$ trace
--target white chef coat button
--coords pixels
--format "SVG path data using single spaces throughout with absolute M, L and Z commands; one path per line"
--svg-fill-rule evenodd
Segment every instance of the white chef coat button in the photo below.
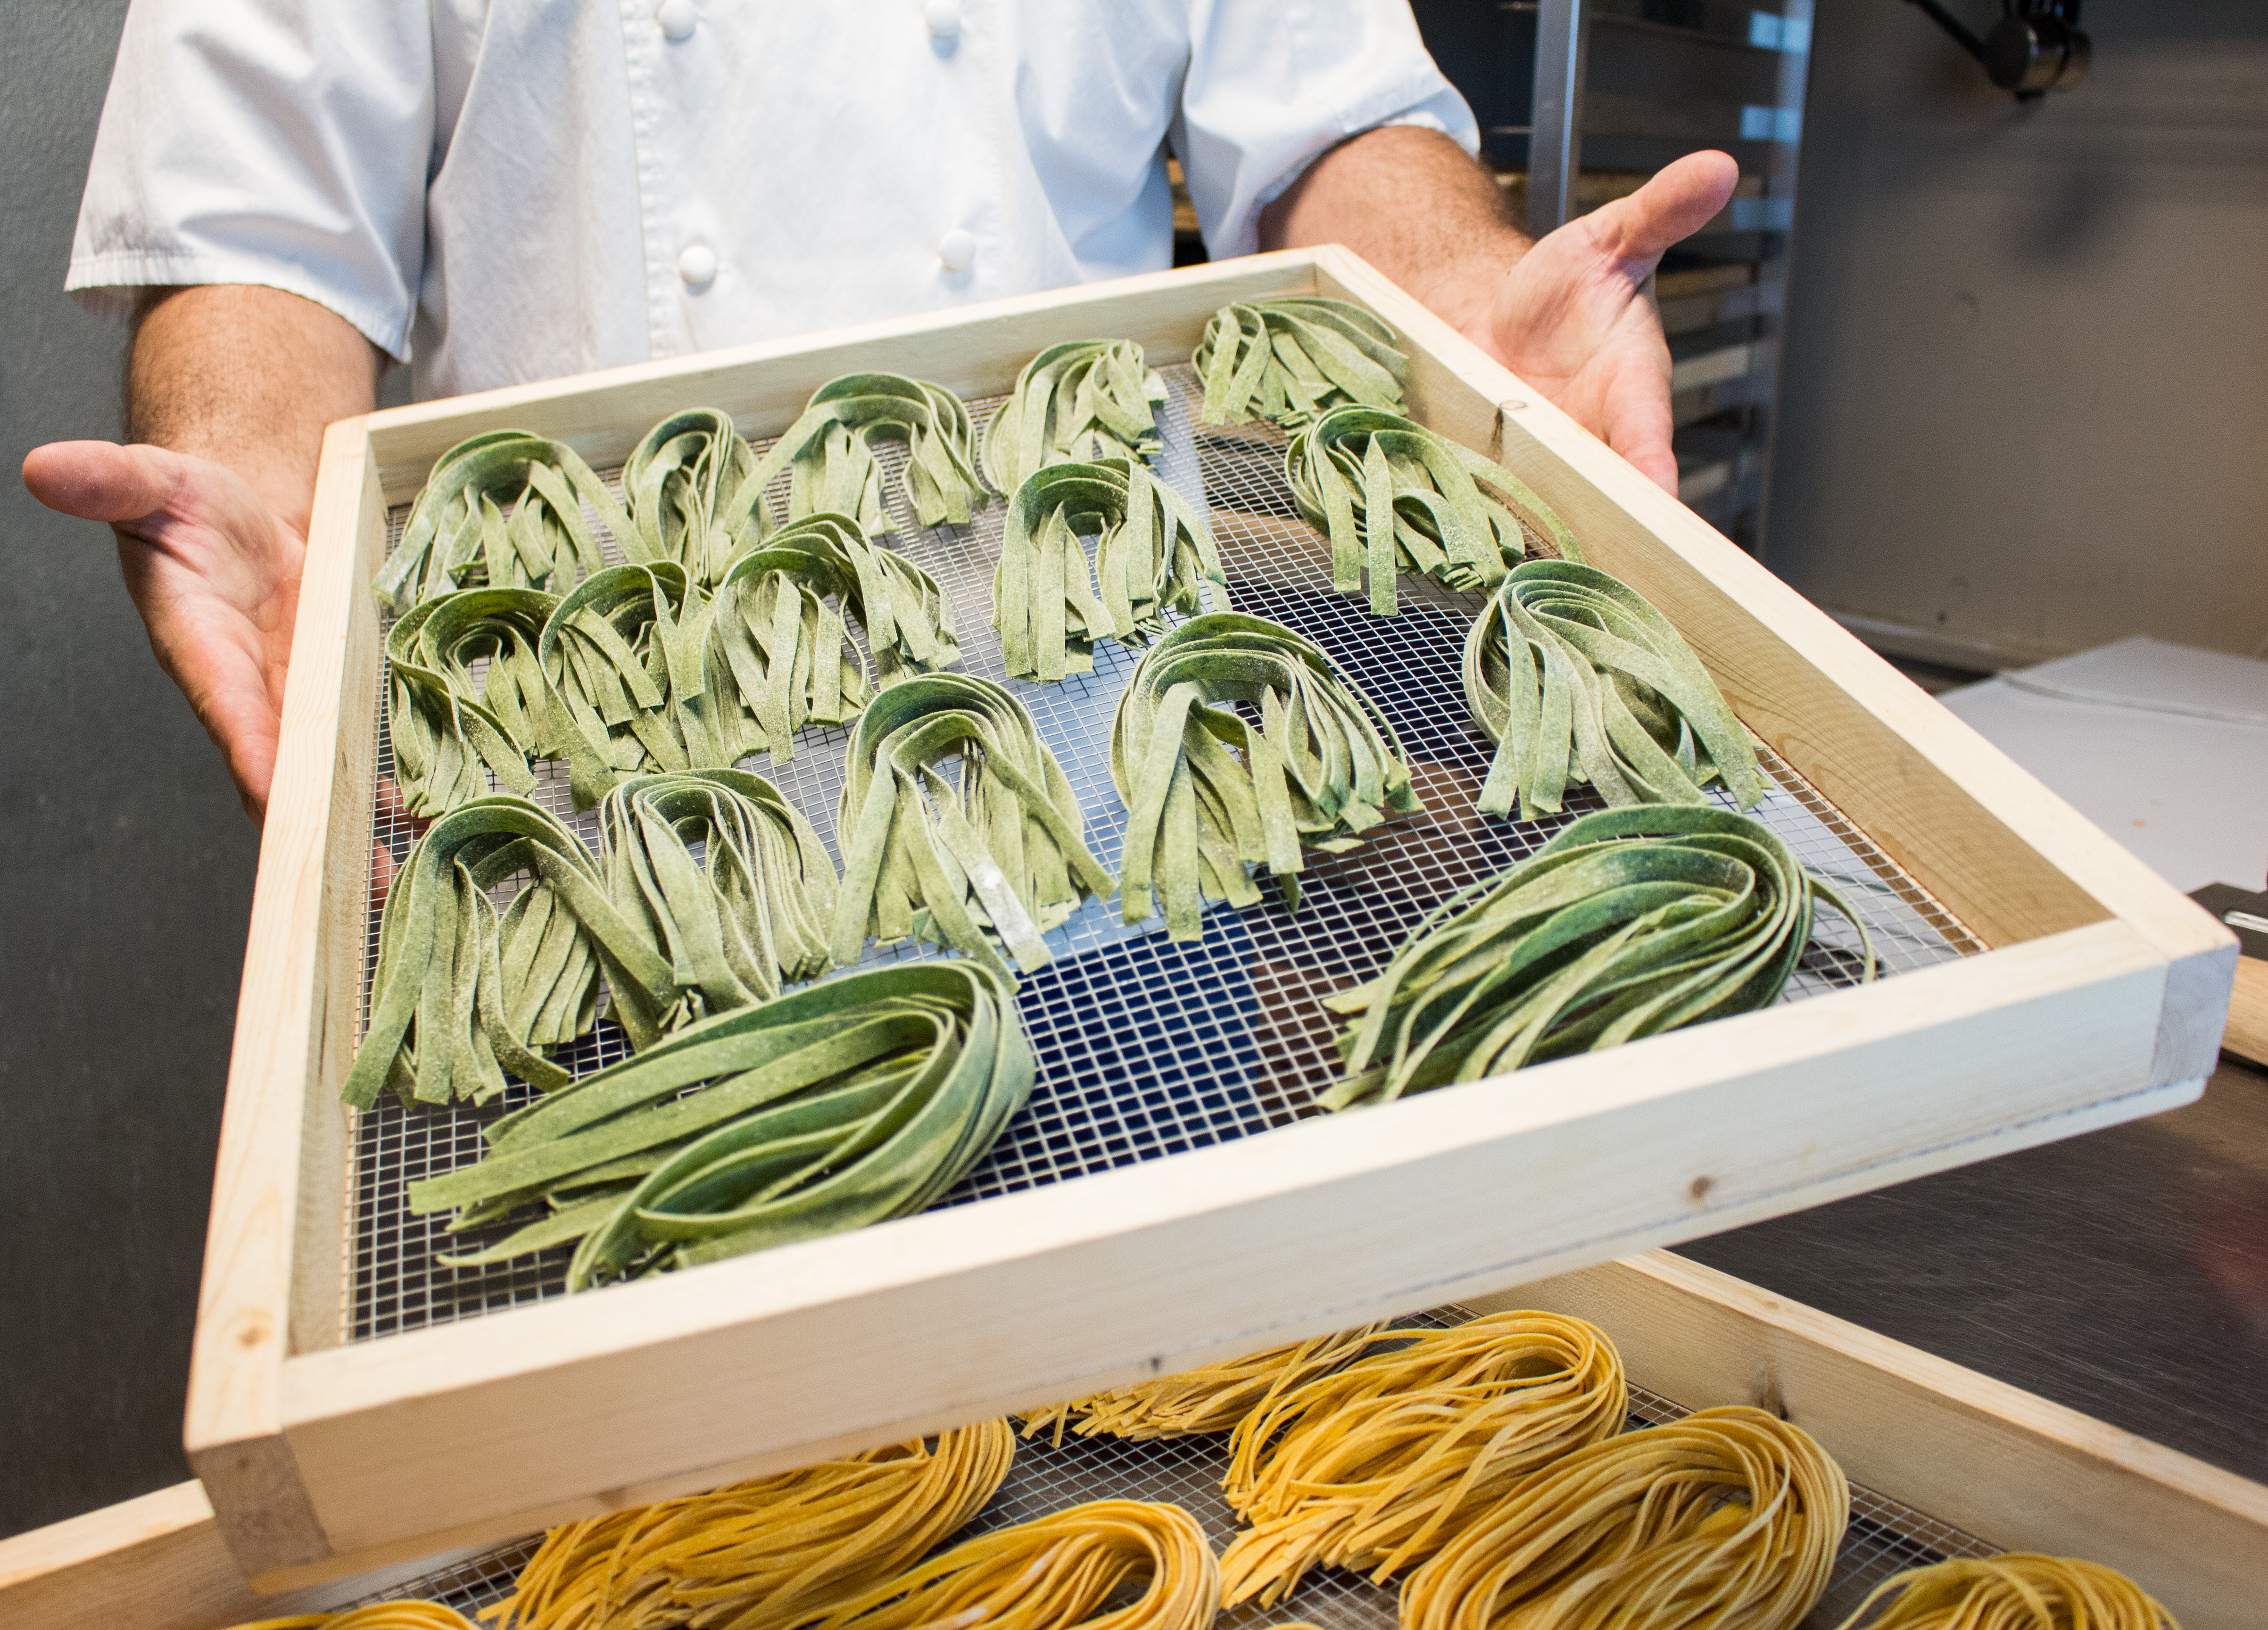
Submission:
M 939 243 L 938 252 L 939 261 L 947 271 L 957 273 L 968 269 L 973 263 L 977 250 L 974 233 L 964 228 L 955 228 L 946 233 Z
M 924 13 L 927 28 L 933 37 L 941 40 L 956 39 L 962 26 L 961 7 L 957 0 L 925 0 Z
M 656 20 L 666 37 L 674 41 L 685 40 L 695 33 L 698 23 L 698 13 L 696 0 L 659 0 L 654 13 Z
M 718 257 L 711 247 L 701 244 L 694 244 L 684 248 L 678 258 L 678 269 L 681 280 L 689 286 L 698 287 L 708 284 L 715 278 L 718 269 Z

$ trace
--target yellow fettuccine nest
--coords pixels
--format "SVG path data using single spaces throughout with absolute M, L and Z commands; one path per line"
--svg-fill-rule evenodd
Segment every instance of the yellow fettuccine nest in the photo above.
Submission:
M 1381 1327 L 1374 1324 L 1300 1342 L 1271 1347 L 1235 1360 L 1210 1365 L 1032 1412 L 1022 1417 L 1022 1435 L 1027 1440 L 1052 1427 L 1054 1442 L 1060 1444 L 1067 1429 L 1079 1437 L 1107 1435 L 1132 1440 L 1147 1440 L 1232 1431 L 1244 1416 L 1280 1393 L 1329 1373 L 1357 1355 Z
M 348 1611 L 282 1617 L 238 1626 L 235 1630 L 476 1630 L 468 1619 L 442 1604 L 425 1600 L 399 1600 L 372 1604 Z
M 1308 1567 L 1321 1564 L 1370 1570 L 1380 1580 L 1430 1555 L 1532 1471 L 1622 1429 L 1627 1420 L 1627 1388 L 1619 1355 L 1602 1331 L 1583 1321 L 1541 1312 L 1506 1312 L 1443 1331 L 1409 1331 L 1409 1343 L 1281 1393 L 1236 1427 L 1224 1494 L 1251 1528 L 1239 1534 L 1222 1558 L 1226 1603 L 1271 1605 L 1291 1593 Z
M 634 1630 L 684 1625 L 697 1630 L 770 1630 L 819 1618 L 840 1601 L 900 1572 L 968 1521 L 1001 1486 L 1013 1457 L 1013 1434 L 1004 1419 L 940 1434 L 932 1448 L 917 1440 L 798 1471 L 608 1515 L 554 1529 L 521 1574 L 513 1597 L 482 1614 L 518 1630 Z
M 1793 1630 L 1825 1589 L 1849 1516 L 1849 1488 L 1840 1468 L 1807 1433 L 1757 1408 L 1731 1406 L 1712 1409 L 1583 1448 L 1527 1479 L 1411 1574 L 1402 1590 L 1403 1630 Z
M 980 1536 L 821 1615 L 799 1620 L 819 1630 L 910 1630 L 914 1626 L 986 1626 L 986 1630 L 1049 1630 L 1077 1625 L 1083 1630 L 1208 1630 L 1220 1606 L 1220 1571 L 1203 1532 L 1190 1514 L 1172 1504 L 1101 1500 Z M 1127 1605 L 1089 1618 L 1115 1597 L 1138 1588 L 1141 1593 Z
M 1982 1559 L 1955 1559 L 1901 1573 L 1881 1583 L 1845 1622 L 1842 1630 L 1853 1630 L 1885 1597 L 1890 1599 L 1867 1630 L 2180 1630 L 2173 1615 L 2131 1580 L 2111 1568 L 2082 1560 L 2018 1553 Z

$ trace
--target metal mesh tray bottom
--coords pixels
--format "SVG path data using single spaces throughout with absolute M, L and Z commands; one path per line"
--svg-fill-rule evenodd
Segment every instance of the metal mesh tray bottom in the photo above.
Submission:
M 1296 914 L 1269 887 L 1260 906 L 1211 911 L 1201 943 L 1167 941 L 1160 918 L 1129 928 L 1116 901 L 1089 903 L 1049 938 L 1057 960 L 1022 984 L 1019 1007 L 1039 1062 L 1038 1088 L 988 1158 L 939 1204 L 954 1205 L 1259 1132 L 1312 1113 L 1312 1095 L 1337 1077 L 1337 1021 L 1318 1005 L 1322 995 L 1372 976 L 1440 900 L 1522 859 L 1596 799 L 1579 786 L 1567 814 L 1532 823 L 1480 816 L 1472 808 L 1493 749 L 1469 725 L 1461 675 L 1462 641 L 1484 600 L 1404 574 L 1400 616 L 1386 620 L 1331 589 L 1327 542 L 1298 517 L 1283 470 L 1284 437 L 1270 426 L 1197 430 L 1193 374 L 1172 366 L 1159 473 L 1211 519 L 1238 608 L 1287 623 L 1322 645 L 1378 704 L 1398 734 L 1426 807 L 1375 830 L 1347 856 L 1311 856 Z M 357 1123 L 347 1338 L 361 1340 L 563 1294 L 568 1249 L 483 1268 L 446 1269 L 433 1257 L 501 1239 L 510 1225 L 449 1236 L 442 1217 L 411 1217 L 402 1201 L 407 1184 L 477 1160 L 482 1126 L 528 1096 L 519 1088 L 487 1109 L 404 1109 L 389 1097 Z M 1005 682 L 1030 710 L 1082 800 L 1096 858 L 1116 872 L 1126 817 L 1108 770 L 1111 717 L 1138 654 L 1110 643 L 1096 649 L 1094 673 L 1047 686 L 1007 679 L 990 615 L 1005 509 L 996 501 L 967 528 L 915 528 L 897 483 L 902 450 L 883 448 L 888 502 L 900 511 L 897 547 L 934 575 L 951 601 L 968 670 Z M 1789 767 L 1764 753 L 1775 788 L 1755 814 L 1788 842 L 1806 867 L 1837 885 L 1865 919 L 1887 975 L 1924 967 L 1980 948 L 1964 929 Z M 795 802 L 833 849 L 846 732 L 813 726 L 785 763 L 762 755 L 746 762 Z M 1795 1001 L 1854 983 L 1855 939 L 1838 916 L 1822 911 L 1815 940 L 1784 999 Z M 595 812 L 573 813 L 563 764 L 542 763 L 537 796 L 596 845 Z M 621 1030 L 606 1022 L 564 1059 L 578 1074 L 628 1055 Z M 406 858 L 415 829 L 394 808 L 373 812 L 372 843 Z M 381 778 L 391 778 L 382 685 L 372 720 Z M 868 948 L 868 963 L 938 955 L 912 943 Z M 375 960 L 378 911 L 371 910 L 364 967 Z M 981 426 L 998 401 L 970 404 Z
M 1103 1498 L 1156 1501 L 1179 1504 L 1197 1518 L 1217 1553 L 1225 1548 L 1239 1525 L 1219 1491 L 1228 1463 L 1226 1435 L 1142 1442 L 1108 1438 L 1020 1441 L 1010 1474 L 994 1498 L 952 1542 Z M 1877 1494 L 1853 1485 L 1852 1516 L 1828 1589 L 1803 1623 L 1803 1630 L 1835 1630 L 1876 1584 L 1898 1571 L 1954 1556 L 1984 1556 L 1996 1550 L 1991 1544 Z M 1220 1616 L 1222 1630 L 1260 1630 L 1263 1626 L 1308 1621 L 1325 1630 L 1393 1630 L 1397 1623 L 1398 1583 L 1375 1585 L 1366 1576 L 1333 1567 L 1312 1570 L 1290 1597 L 1270 1610 L 1245 1606 Z M 423 1597 L 442 1600 L 470 1617 L 511 1595 L 517 1576 L 541 1543 L 534 1537 L 380 1593 L 370 1600 Z M 1671 1420 L 1689 1412 L 1665 1398 L 1633 1386 L 1630 1425 L 1635 1428 Z M 1452 1307 L 1402 1322 L 1412 1325 L 1447 1325 L 1469 1316 Z

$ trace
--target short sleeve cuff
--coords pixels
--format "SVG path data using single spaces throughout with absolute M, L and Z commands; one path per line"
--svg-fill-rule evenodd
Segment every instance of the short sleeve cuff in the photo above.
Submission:
M 396 363 L 409 363 L 411 354 L 409 314 L 386 311 L 344 297 L 299 266 L 192 252 L 114 250 L 73 256 L 64 286 L 85 309 L 117 321 L 130 320 L 143 289 L 232 284 L 273 288 L 306 299 L 342 317 Z

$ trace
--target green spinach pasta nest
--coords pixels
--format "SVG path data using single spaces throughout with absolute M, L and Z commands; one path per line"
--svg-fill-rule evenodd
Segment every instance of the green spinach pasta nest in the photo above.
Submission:
M 936 961 L 865 970 L 704 1021 L 503 1118 L 485 1131 L 490 1148 L 480 1163 L 410 1185 L 408 1203 L 420 1215 L 454 1208 L 459 1228 L 534 1209 L 546 1213 L 490 1249 L 446 1260 L 461 1265 L 500 1260 L 578 1240 L 568 1281 L 571 1290 L 824 1235 L 919 1211 L 939 1199 L 988 1151 L 1032 1089 L 1034 1062 L 1005 978 L 970 961 Z
M 387 720 L 395 781 L 404 810 L 415 816 L 434 816 L 490 792 L 490 772 L 505 791 L 526 795 L 536 785 L 528 761 L 557 753 L 556 707 L 537 653 L 541 630 L 559 601 L 534 589 L 477 588 L 436 595 L 395 619 L 387 638 L 389 678 Z
M 1004 687 L 977 676 L 945 673 L 910 678 L 883 690 L 861 718 L 849 744 L 836 831 L 845 862 L 831 941 L 835 960 L 843 967 L 856 964 L 869 934 L 887 943 L 915 936 L 953 947 L 1005 977 L 1008 970 L 987 932 L 1028 972 L 1050 960 L 1042 935 L 1066 920 L 1084 896 L 1107 898 L 1117 885 L 1083 842 L 1084 813 L 1057 760 L 1039 739 L 1031 716 Z M 958 783 L 944 771 L 957 760 Z
M 676 564 L 696 587 L 715 584 L 734 555 L 761 531 L 761 481 L 750 481 L 757 461 L 730 415 L 715 409 L 691 409 L 666 417 L 649 431 L 624 464 L 622 481 L 636 534 L 621 539 L 627 559 L 636 564 Z
M 881 469 L 873 450 L 877 444 L 897 442 L 908 448 L 902 490 L 918 527 L 965 523 L 989 498 L 976 463 L 976 439 L 968 411 L 956 395 L 942 386 L 892 373 L 867 372 L 840 376 L 814 391 L 805 411 L 758 464 L 753 489 L 760 493 L 784 467 L 790 471 L 789 518 L 827 513 L 849 516 L 866 537 L 895 529 L 883 504 Z M 760 526 L 765 524 L 761 504 L 752 506 Z
M 434 822 L 395 875 L 382 910 L 367 1029 L 341 1095 L 353 1108 L 369 1109 L 389 1086 L 407 1103 L 484 1102 L 505 1088 L 505 1070 L 541 1089 L 563 1087 L 570 1076 L 537 1050 L 571 1041 L 593 1027 L 602 971 L 617 998 L 656 1007 L 672 999 L 676 980 L 672 964 L 614 905 L 598 866 L 576 834 L 543 809 L 520 798 L 500 796 L 475 800 Z M 487 890 L 519 871 L 532 880 L 500 914 Z
M 1811 937 L 1815 902 L 1824 900 L 1859 930 L 1867 980 L 1875 974 L 1873 949 L 1864 925 L 1831 888 L 1809 877 L 1781 839 L 1752 818 L 1712 806 L 1660 805 L 1599 811 L 1575 819 L 1528 861 L 1456 894 L 1429 915 L 1375 979 L 1325 999 L 1325 1007 L 1350 1018 L 1340 1044 L 1345 1074 L 1318 1100 L 1328 1109 L 1383 1101 L 1764 1007 L 1779 997 Z
M 588 576 L 604 566 L 601 546 L 583 515 L 585 501 L 627 550 L 636 530 L 603 482 L 571 447 L 524 431 L 499 430 L 469 438 L 442 454 L 413 505 L 400 539 L 372 585 L 380 604 L 402 614 L 423 600 L 465 586 L 533 587 L 563 594 L 578 575 Z
M 1165 630 L 1167 612 L 1200 609 L 1199 583 L 1209 582 L 1222 609 L 1229 603 L 1226 576 L 1209 527 L 1181 496 L 1132 458 L 1052 463 L 1025 480 L 1010 501 L 1001 553 L 994 575 L 995 618 L 1009 675 L 1048 682 L 1093 670 L 1093 645 L 1104 638 L 1138 647 Z M 1079 539 L 1083 534 L 1098 536 L 1093 572 Z
M 1013 388 L 986 429 L 982 457 L 984 471 L 996 490 L 1012 494 L 1035 472 L 1050 463 L 1117 456 L 1149 461 L 1163 448 L 1154 416 L 1168 394 L 1162 377 L 1146 365 L 1141 346 L 1130 341 L 1089 340 L 1059 343 L 1043 350 L 1020 372 Z
M 1210 319 L 1192 362 L 1204 389 L 1200 418 L 1206 424 L 1240 424 L 1261 417 L 1295 431 L 1336 406 L 1359 404 L 1402 414 L 1407 361 L 1395 330 L 1362 306 L 1322 297 L 1295 296 L 1225 306 Z
M 1160 639 L 1142 659 L 1120 700 L 1112 728 L 1111 771 L 1129 817 L 1122 872 L 1123 919 L 1131 924 L 1150 917 L 1153 888 L 1163 898 L 1169 938 L 1198 940 L 1206 900 L 1248 905 L 1260 897 L 1245 866 L 1263 862 L 1295 909 L 1305 848 L 1338 852 L 1358 846 L 1362 833 L 1394 814 L 1420 808 L 1397 736 L 1381 712 L 1320 648 L 1292 630 L 1256 616 L 1224 612 L 1192 617 Z
M 1528 551 L 1521 514 L 1566 559 L 1580 561 L 1582 552 L 1564 520 L 1528 486 L 1493 461 L 1394 413 L 1352 403 L 1330 409 L 1295 435 L 1286 452 L 1286 476 L 1300 513 L 1329 537 L 1335 588 L 1347 595 L 1361 593 L 1367 572 L 1369 608 L 1374 615 L 1394 616 L 1399 607 L 1395 573 L 1403 570 L 1423 572 L 1454 590 L 1492 588 Z
M 683 770 L 721 762 L 708 717 L 699 704 L 705 687 L 703 653 L 706 616 L 702 594 L 675 562 L 610 567 L 586 579 L 562 600 L 541 631 L 538 649 L 541 665 L 563 715 L 563 737 L 576 806 L 589 808 L 620 778 L 637 772 Z
M 784 985 L 816 977 L 832 965 L 826 941 L 838 889 L 834 866 L 814 829 L 770 783 L 752 774 L 727 768 L 635 778 L 613 789 L 600 805 L 601 868 L 615 908 L 670 962 L 674 991 L 665 1003 L 637 985 L 615 987 L 615 1014 L 641 1050 L 686 1022 L 777 996 Z
M 1463 679 L 1471 715 L 1498 747 L 1476 807 L 1483 814 L 1508 815 L 1517 799 L 1522 820 L 1559 811 L 1570 779 L 1591 785 L 1609 805 L 1704 802 L 1708 784 L 1722 784 L 1742 809 L 1759 802 L 1767 788 L 1747 733 L 1692 652 L 1660 613 L 1635 591 L 1594 566 L 1542 559 L 1516 566 L 1473 625 L 1464 646 Z

